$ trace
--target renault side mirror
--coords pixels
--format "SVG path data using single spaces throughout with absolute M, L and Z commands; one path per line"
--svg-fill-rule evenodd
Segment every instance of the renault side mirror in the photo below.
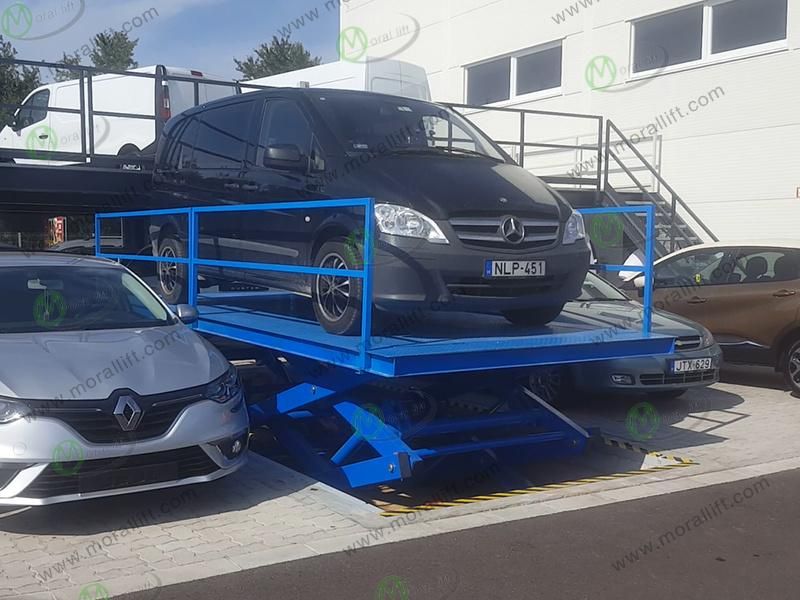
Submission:
M 199 320 L 199 314 L 196 308 L 193 306 L 185 304 L 181 304 L 176 307 L 176 314 L 179 320 L 186 325 L 191 325 L 195 323 Z

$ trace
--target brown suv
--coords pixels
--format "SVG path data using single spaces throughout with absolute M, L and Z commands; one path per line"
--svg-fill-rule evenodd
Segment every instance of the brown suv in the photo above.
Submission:
M 654 303 L 657 308 L 678 314 L 700 323 L 710 330 L 723 350 L 725 361 L 769 365 L 784 373 L 794 394 L 800 394 L 800 242 L 783 243 L 751 244 L 705 244 L 678 251 L 656 262 Z M 643 277 L 622 287 L 630 289 L 643 286 Z

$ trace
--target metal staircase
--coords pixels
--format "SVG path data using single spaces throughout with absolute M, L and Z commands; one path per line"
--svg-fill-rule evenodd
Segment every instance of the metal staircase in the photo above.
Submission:
M 656 168 L 613 122 L 597 115 L 508 108 L 491 108 L 459 104 L 448 104 L 474 122 L 489 117 L 490 124 L 479 123 L 500 146 L 507 148 L 521 166 L 530 168 L 533 173 L 541 174 L 539 168 L 525 163 L 553 153 L 576 152 L 579 164 L 588 166 L 565 174 L 540 175 L 542 179 L 562 194 L 575 208 L 620 207 L 644 204 L 654 205 L 656 213 L 656 230 L 655 251 L 657 259 L 680 249 L 708 241 L 719 241 L 715 235 L 667 182 Z M 618 240 L 611 243 L 601 240 L 602 236 L 593 236 L 596 256 L 600 262 L 623 262 L 631 253 L 644 248 L 645 232 L 643 219 L 635 215 L 614 215 L 619 222 L 609 223 L 610 217 L 602 217 L 599 222 L 589 222 L 590 232 L 618 229 Z M 529 122 L 535 118 L 545 119 L 580 120 L 582 133 L 575 143 L 565 144 L 559 140 L 527 141 L 527 133 L 533 129 Z M 509 140 L 502 135 L 512 129 L 502 126 L 501 119 L 513 118 L 513 132 L 519 131 L 519 139 Z M 591 143 L 581 143 L 580 138 L 590 136 Z M 593 133 L 587 135 L 587 121 Z M 642 181 L 645 177 L 651 181 L 646 184 Z M 588 155 L 592 160 L 583 160 Z

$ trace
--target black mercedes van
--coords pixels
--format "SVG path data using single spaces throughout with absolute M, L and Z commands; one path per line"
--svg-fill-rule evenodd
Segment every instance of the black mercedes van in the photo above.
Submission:
M 153 187 L 158 205 L 171 208 L 195 205 L 263 203 L 375 197 L 374 302 L 378 308 L 393 312 L 435 306 L 440 309 L 503 314 L 510 322 L 542 326 L 557 317 L 566 302 L 578 296 L 589 265 L 590 253 L 582 218 L 552 188 L 518 165 L 480 130 L 451 109 L 429 102 L 359 91 L 280 88 L 239 95 L 190 109 L 169 121 L 158 146 Z M 202 258 L 345 269 L 361 269 L 363 218 L 352 210 L 315 210 L 219 214 L 202 225 L 200 254 Z M 308 276 L 280 273 L 200 270 L 206 285 L 232 280 L 261 288 L 275 288 L 312 297 L 316 317 L 328 332 L 351 335 L 359 331 L 362 281 L 342 277 Z M 167 216 L 150 224 L 153 253 L 164 258 L 187 256 L 185 224 Z M 159 266 L 160 291 L 168 302 L 180 303 L 187 287 L 184 266 L 165 262 Z

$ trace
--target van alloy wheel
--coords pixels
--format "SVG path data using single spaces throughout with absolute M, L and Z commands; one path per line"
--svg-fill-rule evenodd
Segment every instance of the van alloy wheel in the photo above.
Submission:
M 343 317 L 350 304 L 350 297 L 351 281 L 349 277 L 343 277 L 328 275 L 318 275 L 316 281 L 316 297 L 319 309 L 329 321 L 338 321 Z M 346 261 L 336 253 L 332 253 L 325 256 L 318 267 L 326 269 L 347 270 Z

